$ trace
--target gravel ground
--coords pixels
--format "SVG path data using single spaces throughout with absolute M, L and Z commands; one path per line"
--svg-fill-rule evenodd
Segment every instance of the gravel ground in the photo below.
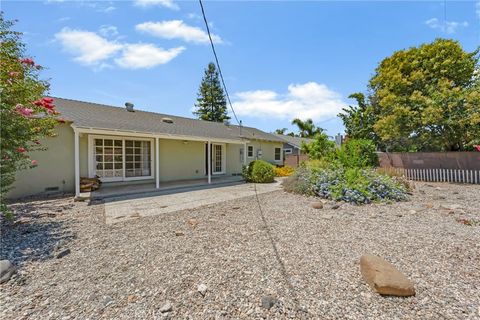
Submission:
M 15 209 L 20 212 L 20 219 L 12 225 L 2 224 L 2 259 L 10 259 L 19 267 L 18 274 L 0 287 L 1 319 L 164 319 L 258 318 L 277 319 L 288 318 L 359 319 L 478 319 L 480 315 L 480 214 L 479 210 L 480 186 L 418 183 L 410 202 L 356 206 L 344 204 L 337 209 L 331 209 L 332 203 L 326 202 L 323 210 L 310 208 L 311 199 L 278 191 L 259 195 L 262 214 L 254 197 L 110 225 L 104 225 L 103 204 L 74 203 L 71 198 L 15 204 Z M 362 281 L 359 269 L 359 257 L 365 253 L 376 254 L 391 262 L 415 283 L 417 295 L 409 298 L 382 297 L 376 294 Z M 269 310 L 260 304 L 270 296 L 275 304 Z M 55 255 L 69 248 L 72 252 L 59 259 Z

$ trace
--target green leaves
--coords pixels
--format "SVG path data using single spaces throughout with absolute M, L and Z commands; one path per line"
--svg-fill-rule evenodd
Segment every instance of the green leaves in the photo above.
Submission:
M 350 97 L 357 99 L 358 106 L 346 109 L 339 116 L 343 120 L 348 136 L 355 138 L 366 138 L 374 140 L 379 146 L 390 151 L 451 151 L 468 149 L 473 138 L 480 135 L 480 99 L 479 48 L 471 53 L 465 52 L 456 40 L 438 39 L 431 43 L 399 51 L 381 61 L 369 83 L 370 94 L 367 102 L 362 94 L 355 94 Z
M 209 64 L 206 70 L 199 89 L 197 101 L 195 105 L 196 110 L 192 113 L 202 120 L 218 122 L 222 122 L 230 119 L 227 113 L 227 109 L 225 95 L 220 83 L 218 70 L 217 72 L 214 62 Z

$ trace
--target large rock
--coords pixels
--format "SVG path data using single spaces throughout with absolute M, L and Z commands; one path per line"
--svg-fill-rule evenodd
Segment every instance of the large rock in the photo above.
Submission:
M 363 255 L 360 260 L 360 267 L 363 278 L 375 291 L 382 295 L 403 296 L 411 296 L 415 295 L 415 291 L 413 283 L 402 273 L 396 269 L 393 265 L 381 258 L 373 255 Z
M 16 271 L 16 269 L 14 265 L 8 260 L 1 260 L 0 263 L 0 283 L 2 283 L 7 282 Z
M 315 209 L 323 209 L 323 203 L 321 202 L 313 202 L 312 204 L 311 202 L 311 207 Z

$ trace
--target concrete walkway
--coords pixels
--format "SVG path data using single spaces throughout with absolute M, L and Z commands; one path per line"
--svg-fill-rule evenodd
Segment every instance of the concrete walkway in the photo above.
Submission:
M 188 209 L 192 209 L 203 206 L 254 195 L 254 184 L 241 183 L 241 184 L 226 186 L 215 186 L 208 188 L 186 188 L 182 190 L 177 190 L 173 193 L 169 192 L 162 194 L 128 196 L 105 199 L 105 220 L 106 224 L 112 224 L 118 222 L 145 217 L 159 215 L 166 213 Z M 281 190 L 281 179 L 277 179 L 274 183 L 264 184 L 257 184 L 257 193 L 264 193 Z

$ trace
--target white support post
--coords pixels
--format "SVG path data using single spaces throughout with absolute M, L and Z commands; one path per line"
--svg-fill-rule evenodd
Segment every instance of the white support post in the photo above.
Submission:
M 243 154 L 244 156 L 243 160 L 245 167 L 247 164 L 247 144 L 245 141 L 244 146 L 244 150 Z
M 159 189 L 160 187 L 160 183 L 159 178 L 160 180 L 159 163 L 159 139 L 157 136 L 155 139 L 155 168 L 156 184 L 156 188 Z
M 208 180 L 208 184 L 211 184 L 211 164 L 212 166 L 211 159 L 211 143 L 209 140 L 207 143 L 207 168 Z
M 80 196 L 80 174 L 79 153 L 79 132 L 76 130 L 74 130 L 74 151 L 75 171 L 75 196 L 78 197 Z

